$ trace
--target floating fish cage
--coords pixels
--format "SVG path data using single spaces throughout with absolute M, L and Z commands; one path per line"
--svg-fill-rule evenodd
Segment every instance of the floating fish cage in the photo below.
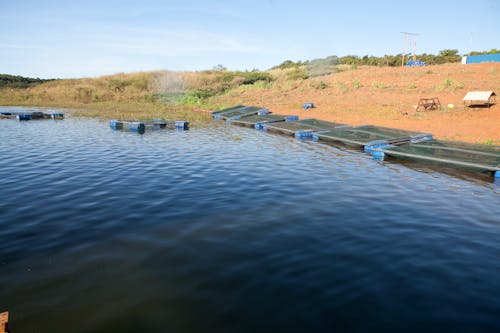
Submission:
M 290 135 L 300 138 L 312 138 L 316 140 L 346 145 L 363 149 L 367 153 L 372 155 L 374 159 L 382 159 L 386 156 L 434 163 L 492 173 L 495 179 L 500 180 L 500 147 L 446 141 L 434 140 L 432 134 L 370 125 L 353 127 L 343 124 L 311 119 L 298 120 L 297 116 L 264 115 L 260 111 L 267 112 L 269 110 L 253 106 L 236 105 L 232 107 L 212 112 L 212 116 L 216 119 L 224 119 L 227 123 L 256 128 L 272 132 Z M 303 103 L 303 109 L 315 108 L 313 103 Z
M 241 105 L 238 105 L 231 107 L 215 111 L 211 112 L 212 117 L 213 116 L 227 112 L 233 111 L 239 109 L 246 107 L 247 106 Z
M 426 162 L 434 164 L 440 164 L 451 165 L 455 167 L 476 171 L 484 171 L 491 172 L 496 178 L 500 178 L 500 146 L 495 146 L 446 141 L 442 140 L 430 140 L 424 142 L 407 144 L 398 146 L 388 145 L 378 148 L 374 148 L 372 153 L 374 157 L 382 159 L 386 156 L 396 157 L 402 159 L 412 159 Z
M 369 125 L 354 127 L 344 127 L 322 132 L 314 133 L 313 139 L 341 143 L 346 145 L 359 147 L 364 149 L 366 153 L 370 153 L 373 148 L 377 148 L 386 145 L 398 145 L 413 142 L 420 142 L 432 139 L 432 135 L 428 134 L 391 128 Z
M 47 119 L 64 119 L 64 114 L 62 113 L 50 113 L 50 114 L 42 112 L 37 111 L 31 112 L 16 112 L 14 111 L 10 112 L 6 111 L 8 112 L 1 112 L 0 114 L 0 118 L 9 119 L 16 119 L 20 121 L 36 120 Z
M 110 122 L 110 126 L 112 129 L 119 130 L 129 130 L 134 132 L 143 133 L 145 132 L 146 128 L 145 124 L 143 122 L 135 121 L 125 121 L 111 120 Z
M 272 123 L 267 123 L 263 124 L 263 129 L 267 131 L 274 132 L 295 136 L 300 138 L 313 137 L 314 132 L 330 130 L 346 125 L 343 124 L 324 121 L 313 119 L 304 119 L 295 121 Z
M 144 133 L 146 130 L 173 129 L 188 130 L 190 122 L 184 121 L 177 121 L 157 119 L 141 121 L 132 121 L 110 120 L 109 127 L 116 130 L 128 130 L 140 133 Z
M 151 129 L 155 130 L 162 129 L 175 129 L 188 130 L 189 128 L 189 122 L 185 121 L 163 120 L 165 119 L 154 119 L 152 120 L 146 120 L 142 121 L 145 125 L 147 130 Z
M 268 109 L 256 106 L 244 106 L 240 105 L 234 107 L 212 112 L 211 114 L 215 120 L 227 120 L 231 119 L 231 120 L 253 115 L 264 115 L 270 113 Z
M 290 116 L 280 115 L 268 114 L 266 115 L 257 115 L 247 116 L 236 119 L 229 119 L 225 122 L 228 124 L 233 124 L 241 126 L 252 127 L 259 129 L 263 129 L 263 124 L 267 123 L 271 123 L 289 121 L 294 121 L 298 120 L 298 116 Z

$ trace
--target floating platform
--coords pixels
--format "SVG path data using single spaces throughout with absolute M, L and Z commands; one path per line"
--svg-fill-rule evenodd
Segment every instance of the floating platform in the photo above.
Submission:
M 227 120 L 227 124 L 233 124 L 241 126 L 250 127 L 257 129 L 263 129 L 264 124 L 274 123 L 279 122 L 283 122 L 296 121 L 299 119 L 298 116 L 280 115 L 270 114 L 265 115 L 254 115 L 250 116 L 242 117 L 238 119 L 231 119 Z
M 185 121 L 163 120 L 165 119 L 154 119 L 152 120 L 146 120 L 142 121 L 145 125 L 147 130 L 151 129 L 155 130 L 160 129 L 177 129 L 188 130 L 189 128 L 189 122 Z
M 172 129 L 189 130 L 189 122 L 185 121 L 177 121 L 158 119 L 152 119 L 154 120 L 136 121 L 128 121 L 114 120 L 110 120 L 109 126 L 113 129 L 118 130 L 129 130 L 134 132 L 143 133 L 147 130 Z
M 347 127 L 343 124 L 330 122 L 313 119 L 305 119 L 302 120 L 287 122 L 269 123 L 263 124 L 263 129 L 267 131 L 290 135 L 301 138 L 312 137 L 315 132 L 332 130 L 341 127 Z
M 387 155 L 399 158 L 408 159 L 413 159 L 438 164 L 450 165 L 461 168 L 470 169 L 477 171 L 488 171 L 493 173 L 496 178 L 500 178 L 500 146 L 494 146 L 437 140 L 432 140 L 416 144 L 410 144 L 399 146 L 392 146 L 390 145 L 373 149 L 373 153 L 374 157 L 383 158 Z
M 399 145 L 411 142 L 415 143 L 430 140 L 432 139 L 432 135 L 428 134 L 391 128 L 369 125 L 354 127 L 345 127 L 323 132 L 316 133 L 313 135 L 313 139 L 333 142 L 337 142 L 348 145 L 364 148 L 365 152 L 370 153 L 373 148 L 377 148 L 386 145 Z
M 36 120 L 47 119 L 58 119 L 56 120 L 64 119 L 64 114 L 62 113 L 46 113 L 37 111 L 29 112 L 15 112 L 17 111 L 7 112 L 5 111 L 0 113 L 0 119 L 16 119 L 20 121 Z
M 214 118 L 215 116 L 216 115 L 221 114 L 223 113 L 232 111 L 246 107 L 247 106 L 241 105 L 238 105 L 231 107 L 215 111 L 211 112 L 211 114 Z
M 215 120 L 219 120 L 240 119 L 238 118 L 254 115 L 262 115 L 270 113 L 268 109 L 256 106 L 237 106 L 230 108 L 213 112 L 212 111 L 212 115 Z

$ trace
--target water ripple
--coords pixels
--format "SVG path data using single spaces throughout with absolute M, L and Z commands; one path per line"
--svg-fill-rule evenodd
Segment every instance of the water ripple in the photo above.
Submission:
M 140 134 L 110 130 L 104 121 L 68 118 L 63 121 L 0 121 L 1 160 L 0 165 L 0 308 L 12 311 L 11 327 L 14 332 L 175 331 L 358 331 L 379 330 L 422 331 L 426 330 L 487 331 L 500 330 L 500 222 L 499 193 L 497 185 L 409 164 L 373 161 L 362 152 L 216 123 L 189 131 L 157 131 Z

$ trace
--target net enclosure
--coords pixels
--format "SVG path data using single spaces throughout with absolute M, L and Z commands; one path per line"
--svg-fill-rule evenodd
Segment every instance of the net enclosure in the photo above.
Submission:
M 468 169 L 496 172 L 500 171 L 500 146 L 473 144 L 461 142 L 455 142 L 440 140 L 432 140 L 421 143 L 404 145 L 393 147 L 389 146 L 385 148 L 376 149 L 387 155 L 400 158 L 413 159 L 425 161 L 440 164 L 445 164 Z
M 212 113 L 214 119 L 219 120 L 237 119 L 243 117 L 253 115 L 257 115 L 268 114 L 269 110 L 261 107 L 255 106 L 242 106 L 238 107 L 234 107 L 219 111 L 215 111 L 218 113 Z
M 417 132 L 391 128 L 371 125 L 364 125 L 366 126 L 352 127 L 343 127 L 323 132 L 314 133 L 314 139 L 335 142 L 339 142 L 347 145 L 363 147 L 370 147 L 374 145 L 387 144 L 397 145 L 413 141 L 421 141 L 431 139 L 432 135 Z
M 176 129 L 189 130 L 189 122 L 180 120 L 151 119 L 138 121 L 128 121 L 118 120 L 112 119 L 114 120 L 110 120 L 109 126 L 115 130 L 128 130 L 136 132 L 143 133 L 147 130 L 170 129 Z
M 238 105 L 231 107 L 215 111 L 211 112 L 211 115 L 214 116 L 218 114 L 219 114 L 232 111 L 246 107 L 247 106 L 241 105 Z
M 343 124 L 330 122 L 313 119 L 304 119 L 302 120 L 285 122 L 271 123 L 263 125 L 263 129 L 271 132 L 275 132 L 290 135 L 294 135 L 298 137 L 303 137 L 312 136 L 313 132 L 322 131 L 332 130 L 341 126 L 346 126 Z
M 253 127 L 257 129 L 263 129 L 264 124 L 280 122 L 285 122 L 294 121 L 298 120 L 298 116 L 283 115 L 271 114 L 265 115 L 255 115 L 242 117 L 238 119 L 232 119 L 227 121 L 233 124 L 248 127 Z

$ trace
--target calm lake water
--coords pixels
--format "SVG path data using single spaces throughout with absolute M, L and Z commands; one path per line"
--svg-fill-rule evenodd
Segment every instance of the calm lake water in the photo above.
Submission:
M 478 179 L 456 176 L 400 163 L 378 162 L 359 152 L 218 123 L 184 132 L 171 130 L 147 132 L 143 135 L 110 130 L 106 121 L 68 118 L 62 121 L 30 121 L 0 120 L 0 311 L 9 310 L 11 332 L 319 332 L 324 331 L 479 332 L 500 331 L 500 186 Z

